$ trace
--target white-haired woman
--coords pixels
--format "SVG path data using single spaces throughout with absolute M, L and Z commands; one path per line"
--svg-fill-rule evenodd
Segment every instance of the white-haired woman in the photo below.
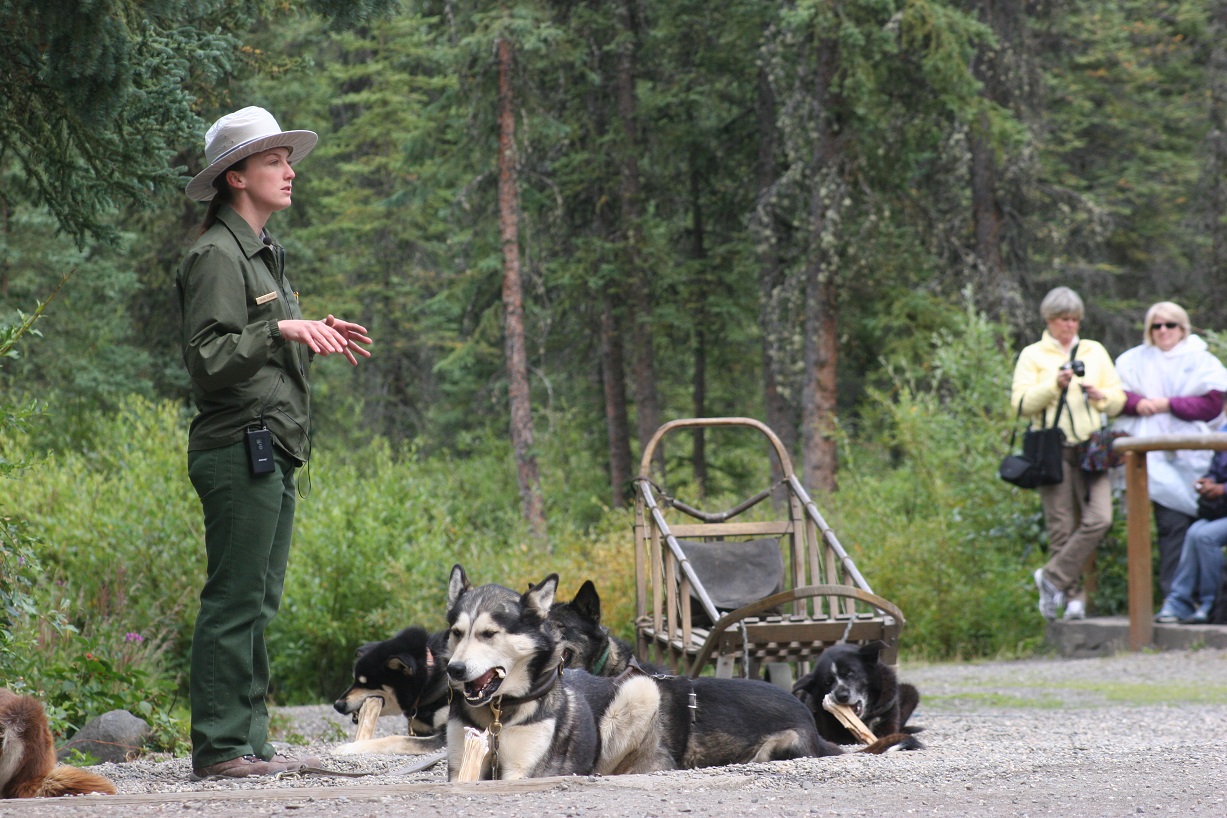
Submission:
M 1224 420 L 1223 403 L 1227 388 L 1227 369 L 1208 349 L 1204 340 L 1192 333 L 1188 314 L 1180 305 L 1167 301 L 1154 304 L 1146 312 L 1142 344 L 1123 353 L 1115 363 L 1128 399 L 1115 427 L 1133 436 L 1151 436 L 1205 433 L 1219 428 Z M 1159 581 L 1163 596 L 1169 595 L 1188 528 L 1197 516 L 1197 494 L 1193 484 L 1207 472 L 1213 453 L 1207 450 L 1151 451 L 1147 456 L 1148 482 L 1156 526 L 1160 564 Z
M 199 235 L 179 268 L 176 281 L 182 317 L 183 355 L 198 413 L 189 426 L 188 474 L 203 506 L 207 574 L 193 636 L 189 682 L 194 776 L 242 777 L 273 774 L 319 763 L 318 759 L 291 759 L 277 753 L 268 738 L 269 719 L 265 701 L 270 676 L 264 633 L 280 604 L 293 527 L 297 470 L 310 457 L 308 371 L 314 355 L 342 354 L 353 364 L 371 342 L 364 327 L 328 315 L 324 320 L 305 320 L 285 269 L 285 251 L 264 229 L 271 215 L 290 206 L 297 163 L 311 151 L 318 137 L 311 131 L 283 131 L 269 111 L 253 106 L 221 117 L 205 134 L 206 167 L 187 186 L 189 198 L 211 202 Z
M 1087 601 L 1082 579 L 1083 571 L 1112 522 L 1111 486 L 1106 474 L 1087 474 L 1080 469 L 1077 448 L 1100 424 L 1100 412 L 1114 417 L 1125 404 L 1125 395 L 1109 354 L 1101 344 L 1078 336 L 1085 306 L 1078 294 L 1068 287 L 1056 287 L 1045 296 L 1039 308 L 1047 327 L 1040 340 L 1021 351 L 1014 373 L 1011 404 L 1038 424 L 1057 425 L 1065 432 L 1062 483 L 1039 487 L 1049 542 L 1049 560 L 1033 573 L 1039 593 L 1039 610 L 1046 619 L 1053 620 L 1063 606 L 1065 619 L 1082 619 L 1086 615 Z M 1058 410 L 1063 394 L 1068 409 Z

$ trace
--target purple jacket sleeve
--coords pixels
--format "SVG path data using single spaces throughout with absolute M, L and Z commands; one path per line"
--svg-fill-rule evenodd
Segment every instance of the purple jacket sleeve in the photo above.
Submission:
M 1170 410 L 1173 415 L 1183 420 L 1190 421 L 1209 421 L 1215 419 L 1223 410 L 1223 401 L 1224 393 L 1213 390 L 1201 396 L 1176 397 L 1170 398 Z
M 1126 399 L 1126 403 L 1122 410 L 1121 414 L 1131 416 L 1136 416 L 1137 412 L 1136 408 L 1138 403 L 1142 399 L 1142 395 L 1127 390 L 1125 391 Z

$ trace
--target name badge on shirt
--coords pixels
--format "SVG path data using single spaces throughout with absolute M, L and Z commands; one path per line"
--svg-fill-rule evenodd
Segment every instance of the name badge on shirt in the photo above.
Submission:
M 278 294 L 276 291 L 272 291 L 255 299 L 255 305 L 262 305 L 270 302 L 278 298 Z

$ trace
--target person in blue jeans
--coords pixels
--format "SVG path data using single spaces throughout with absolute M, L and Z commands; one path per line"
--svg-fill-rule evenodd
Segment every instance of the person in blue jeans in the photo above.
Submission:
M 1161 623 L 1207 624 L 1222 578 L 1224 563 L 1223 547 L 1227 542 L 1227 517 L 1217 519 L 1197 519 L 1190 527 L 1186 535 L 1177 568 L 1168 593 L 1154 621 Z M 1209 473 L 1196 481 L 1193 486 L 1201 497 L 1207 499 L 1220 498 L 1227 494 L 1227 450 L 1216 453 L 1211 463 Z M 1226 425 L 1219 431 L 1227 431 Z

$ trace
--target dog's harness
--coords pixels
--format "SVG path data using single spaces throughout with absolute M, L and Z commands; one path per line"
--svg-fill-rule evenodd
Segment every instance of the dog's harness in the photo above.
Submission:
M 627 669 L 621 674 L 620 678 L 636 674 L 644 675 L 659 680 L 685 679 L 689 686 L 689 691 L 687 697 L 687 706 L 690 711 L 690 720 L 692 724 L 697 721 L 697 694 L 694 688 L 693 681 L 689 676 L 650 673 L 638 662 L 637 658 L 632 655 L 628 662 Z

